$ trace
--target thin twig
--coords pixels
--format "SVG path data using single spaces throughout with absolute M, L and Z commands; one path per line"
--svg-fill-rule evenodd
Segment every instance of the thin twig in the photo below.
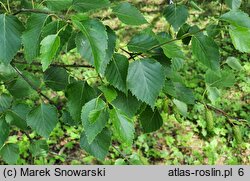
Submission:
M 200 103 L 205 105 L 208 109 L 212 110 L 220 114 L 221 114 L 227 118 L 229 119 L 227 119 L 230 124 L 231 124 L 233 123 L 229 120 L 232 119 L 239 121 L 246 122 L 249 126 L 249 123 L 245 120 L 241 118 L 235 117 L 230 116 L 230 115 L 223 110 L 215 107 L 216 106 L 214 106 L 200 102 Z
M 165 42 L 164 42 L 152 47 L 153 48 L 148 49 L 147 52 L 149 52 L 164 45 L 171 43 L 176 41 L 181 40 L 188 37 L 196 34 L 205 30 L 205 28 L 204 28 L 202 29 L 201 29 L 193 33 L 189 33 L 185 34 L 182 36 L 178 38 L 172 39 Z
M 28 78 L 24 75 L 23 74 L 15 65 L 14 63 L 11 63 L 11 65 L 15 71 L 19 74 L 19 76 L 23 78 L 23 80 L 27 82 L 30 86 L 31 88 L 35 90 L 38 94 L 42 96 L 51 104 L 56 105 L 51 99 L 41 92 L 41 90 L 36 87 Z
M 133 165 L 131 161 L 127 158 L 128 157 L 117 148 L 113 145 L 111 146 L 118 152 L 119 152 L 120 155 L 131 165 Z
M 71 68 L 92 68 L 94 67 L 90 65 L 78 64 L 73 63 L 75 64 L 62 64 L 54 63 L 49 65 L 55 67 Z M 20 64 L 30 65 L 28 64 L 30 63 L 27 63 L 29 62 L 18 61 L 13 61 L 13 63 Z M 38 62 L 33 62 L 31 63 L 30 64 L 31 65 L 42 66 L 42 64 Z
M 44 10 L 38 9 L 23 9 L 25 8 L 21 9 L 13 13 L 13 15 L 16 15 L 22 13 L 31 13 L 44 14 L 53 15 L 62 19 L 65 19 L 65 16 L 61 15 L 57 15 L 55 12 L 51 11 Z
M 162 43 L 156 45 L 150 48 L 146 51 L 144 52 L 148 52 L 148 53 L 153 50 L 159 48 L 164 45 L 180 40 L 181 40 L 190 36 L 192 36 L 196 34 L 205 30 L 205 28 L 204 28 L 202 29 L 201 29 L 193 33 L 189 33 L 185 34 L 182 36 L 178 38 L 172 39 Z M 138 56 L 142 55 L 144 53 L 134 53 L 130 55 L 129 60 L 132 59 L 133 59 Z

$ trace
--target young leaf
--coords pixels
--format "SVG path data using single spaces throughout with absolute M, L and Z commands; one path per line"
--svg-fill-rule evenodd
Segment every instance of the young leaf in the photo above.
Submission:
M 44 71 L 48 68 L 56 54 L 60 45 L 60 37 L 55 34 L 56 35 L 49 35 L 44 38 L 41 42 L 41 50 L 40 48 L 41 58 L 42 67 L 43 71 Z
M 121 143 L 124 143 L 128 145 L 132 145 L 133 141 L 134 135 L 135 130 L 133 121 L 129 118 L 123 113 L 120 111 L 116 109 L 112 109 L 110 113 L 110 118 L 114 126 L 114 133 L 118 138 Z
M 46 21 L 49 16 L 45 14 L 39 14 L 33 13 L 29 18 L 27 21 L 27 28 L 23 34 L 22 37 L 22 42 L 24 46 L 24 52 L 25 58 L 30 64 L 34 59 L 34 58 L 38 57 L 40 49 L 41 34 L 42 30 L 43 27 L 46 22 Z
M 158 110 L 156 109 L 153 111 L 148 105 L 145 110 L 141 113 L 139 119 L 145 133 L 149 133 L 158 130 L 163 124 L 163 120 Z
M 220 65 L 219 63 L 220 57 L 219 52 L 219 48 L 215 42 L 210 37 L 206 36 L 201 33 L 197 34 L 192 37 L 192 52 L 196 59 L 200 61 L 203 64 L 212 70 L 217 71 L 220 69 Z
M 136 113 L 140 106 L 141 106 L 142 102 L 138 101 L 129 91 L 127 95 L 121 92 L 118 92 L 118 94 L 116 98 L 112 103 L 116 108 L 120 110 L 124 113 L 129 117 L 132 118 Z
M 147 21 L 137 8 L 130 4 L 131 3 L 125 2 L 121 2 L 123 3 L 120 3 L 113 8 L 113 11 L 122 22 L 129 25 L 141 25 L 147 23 Z
M 70 37 L 72 32 L 72 28 L 71 26 L 66 24 L 67 23 L 61 20 L 57 20 L 49 23 L 45 26 L 43 27 L 42 32 L 42 37 L 47 37 L 45 36 L 56 34 L 58 33 L 58 35 L 60 38 L 60 46 L 58 50 L 59 52 L 68 41 Z
M 109 6 L 110 4 L 111 3 L 107 0 L 73 0 L 73 8 L 78 11 L 80 12 L 84 12 L 92 10 L 104 8 Z
M 95 109 L 91 111 L 90 111 L 88 116 L 89 122 L 89 123 L 93 124 L 91 123 L 95 123 L 100 116 L 102 112 L 102 110 Z
M 36 140 L 38 141 L 33 141 L 32 144 L 31 144 L 29 149 L 33 157 L 39 157 L 39 156 L 43 157 L 47 156 L 48 148 L 49 150 L 46 140 Z
M 16 144 L 11 143 L 4 145 L 4 146 L 0 151 L 0 155 L 4 161 L 8 164 L 13 165 L 11 164 L 16 164 L 17 160 L 19 156 L 19 146 Z
M 50 135 L 50 134 L 55 127 L 58 121 L 57 113 L 57 109 L 54 106 L 46 104 L 41 104 L 41 105 L 32 110 L 27 116 L 27 124 L 40 135 L 48 139 Z
M 81 120 L 81 111 L 84 104 L 89 101 L 95 97 L 95 91 L 85 82 L 79 81 L 68 85 L 66 89 L 66 96 L 68 100 L 67 105 L 67 107 L 69 111 L 71 116 L 76 122 L 80 122 Z
M 128 59 L 124 56 L 120 54 L 114 54 L 112 61 L 108 64 L 105 74 L 105 76 L 111 85 L 112 85 L 121 91 L 126 92 L 127 90 L 126 80 L 128 68 L 129 62 L 128 64 Z
M 209 100 L 213 103 L 211 104 L 215 104 L 215 102 L 220 96 L 220 91 L 215 87 L 208 87 L 207 89 L 208 93 L 208 96 Z
M 223 71 L 219 74 L 214 72 L 210 70 L 208 70 L 205 75 L 205 80 L 208 85 L 214 87 L 221 88 L 230 87 L 234 85 L 235 81 L 235 75 L 230 71 L 225 70 Z
M 17 52 L 21 47 L 21 34 L 23 30 L 24 29 L 22 24 L 18 19 L 17 17 L 4 14 L 0 14 L 0 48 L 0 62 L 2 62 L 5 64 L 9 64 L 16 54 Z
M 94 156 L 100 160 L 104 160 L 104 159 L 108 153 L 109 148 L 111 144 L 111 135 L 110 131 L 106 128 L 102 130 L 102 132 L 97 135 L 94 141 L 90 144 L 88 143 L 86 135 L 84 132 L 81 134 L 80 143 L 81 148 L 83 149 L 90 154 Z
M 109 118 L 109 115 L 107 111 L 105 102 L 101 99 L 99 99 L 97 98 L 90 101 L 83 106 L 81 114 L 81 118 L 85 133 L 86 136 L 89 144 L 91 144 L 99 133 L 103 130 L 107 123 Z M 96 111 L 101 111 L 99 113 L 97 112 L 99 114 L 96 114 Z M 94 112 L 92 111 L 95 111 L 95 115 L 93 115 Z
M 67 10 L 72 4 L 72 0 L 48 0 L 44 1 L 46 2 L 48 8 L 54 11 L 56 11 Z
M 225 2 L 230 9 L 235 10 L 239 8 L 240 8 L 241 4 L 241 0 L 225 0 Z
M 182 115 L 186 117 L 188 113 L 187 110 L 188 112 L 187 104 L 183 102 L 176 99 L 174 99 L 173 102 L 176 106 L 178 110 L 179 110 Z
M 228 57 L 226 61 L 226 62 L 231 68 L 236 70 L 239 71 L 243 69 L 243 68 L 239 62 L 239 60 L 237 58 L 233 57 Z
M 169 23 L 170 24 L 174 27 L 175 31 L 177 31 L 186 21 L 189 15 L 188 10 L 185 5 L 180 5 L 178 6 L 174 4 L 171 4 L 166 8 L 164 12 L 164 16 Z
M 250 28 L 246 28 L 230 26 L 229 30 L 230 36 L 232 40 L 234 47 L 238 50 L 242 52 L 249 53 L 250 53 Z
M 111 86 L 106 86 L 102 85 L 98 87 L 103 93 L 106 99 L 109 103 L 113 101 L 115 98 L 116 100 L 117 94 L 117 93 L 115 89 Z
M 6 122 L 3 116 L 1 117 L 0 118 L 0 131 L 1 129 L 0 134 L 0 148 L 3 146 L 9 135 L 10 129 L 10 127 Z
M 44 74 L 44 81 L 47 86 L 56 91 L 64 90 L 68 84 L 69 76 L 69 75 L 65 69 L 64 68 L 56 67 L 52 67 L 48 69 L 47 69 Z
M 230 11 L 224 14 L 220 17 L 220 19 L 227 22 L 236 27 L 249 28 L 250 28 L 250 19 L 249 15 L 243 12 L 244 11 L 237 10 L 234 10 Z
M 133 94 L 139 99 L 148 104 L 152 107 L 154 107 L 155 102 L 161 90 L 164 83 L 165 77 L 164 70 L 160 63 L 159 63 L 152 59 L 144 58 L 146 59 L 142 59 L 135 61 L 129 65 L 127 80 L 127 84 L 132 93 Z
M 105 27 L 100 21 L 92 19 L 88 19 L 80 22 L 76 20 L 73 20 L 73 24 L 80 30 L 81 30 L 82 34 L 78 34 L 77 38 L 76 39 L 76 44 L 79 52 L 83 57 L 85 59 L 91 64 L 95 66 L 96 69 L 99 73 L 105 69 L 107 62 L 102 60 L 105 60 L 108 46 L 108 36 Z
M 11 106 L 12 98 L 6 94 L 1 94 L 0 97 L 0 113 L 4 112 L 5 111 Z

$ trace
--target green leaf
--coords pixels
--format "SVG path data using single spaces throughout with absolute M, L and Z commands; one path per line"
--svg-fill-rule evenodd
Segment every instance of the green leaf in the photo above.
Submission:
M 243 12 L 244 11 L 236 10 L 232 10 L 224 14 L 220 17 L 220 19 L 229 23 L 234 26 L 239 27 L 246 28 L 250 28 L 250 19 L 249 15 Z
M 106 99 L 109 103 L 113 101 L 115 98 L 116 100 L 117 94 L 117 93 L 115 89 L 111 86 L 106 86 L 102 85 L 98 87 L 103 93 Z
M 27 124 L 40 135 L 48 139 L 51 133 L 55 127 L 58 121 L 57 113 L 57 109 L 54 106 L 46 104 L 41 104 L 41 105 L 32 110 L 27 116 Z
M 186 45 L 190 45 L 189 44 L 191 40 L 191 36 L 188 36 L 184 38 L 183 37 L 185 35 L 188 33 L 189 33 L 189 31 L 191 28 L 192 27 L 188 24 L 186 23 L 182 25 L 179 30 L 177 34 L 177 38 L 181 38 L 182 37 L 182 43 Z
M 19 156 L 19 146 L 16 144 L 11 143 L 4 145 L 0 151 L 0 155 L 5 162 L 10 165 L 15 164 L 16 164 L 17 160 Z
M 67 125 L 74 126 L 78 125 L 78 122 L 74 121 L 69 112 L 64 110 L 62 116 L 62 122 L 66 124 Z
M 84 104 L 89 101 L 95 97 L 95 93 L 94 89 L 89 86 L 86 82 L 79 81 L 68 85 L 66 89 L 66 96 L 68 100 L 67 105 L 67 107 L 69 111 L 71 116 L 76 122 L 80 122 L 81 120 L 81 111 Z
M 163 50 L 165 55 L 169 58 L 180 58 L 184 59 L 185 57 L 180 47 L 181 46 L 178 46 L 175 42 L 177 41 L 173 42 L 169 42 L 172 40 L 170 36 L 171 35 L 169 35 L 165 33 L 162 33 L 157 36 L 158 41 L 162 44 L 165 44 L 161 46 Z
M 6 94 L 1 94 L 0 97 L 0 113 L 2 113 L 8 109 L 9 108 L 10 108 L 12 100 L 12 98 Z
M 52 67 L 48 69 L 47 69 L 44 74 L 44 81 L 47 86 L 56 91 L 60 91 L 65 89 L 68 84 L 69 76 L 69 75 L 65 69 L 60 67 Z
M 111 3 L 107 0 L 73 0 L 73 8 L 78 11 L 81 12 L 91 11 L 92 10 L 104 8 L 109 6 L 110 4 Z
M 89 122 L 90 124 L 91 122 L 91 124 L 96 122 L 102 111 L 102 110 L 95 109 L 91 111 L 90 112 L 88 116 Z
M 220 96 L 220 91 L 215 87 L 210 87 L 210 85 L 207 89 L 208 92 L 208 96 L 209 100 L 213 103 L 211 104 L 215 104 L 215 102 Z
M 113 11 L 120 20 L 124 23 L 130 25 L 141 25 L 147 23 L 147 21 L 137 8 L 130 4 L 131 3 L 125 2 L 121 2 L 123 3 L 120 3 L 113 8 Z
M 67 10 L 72 4 L 72 0 L 48 0 L 44 1 L 46 2 L 48 8 L 54 11 L 56 11 Z
M 18 76 L 17 80 L 15 80 L 11 82 L 8 84 L 6 84 L 6 87 L 12 96 L 16 98 L 22 98 L 27 97 L 35 93 L 35 92 L 30 86 L 23 78 L 19 77 Z
M 163 120 L 158 110 L 157 109 L 153 110 L 148 106 L 147 106 L 145 110 L 140 114 L 139 119 L 145 133 L 149 133 L 158 130 L 163 124 Z
M 101 133 L 97 135 L 97 136 L 94 141 L 90 144 L 88 143 L 86 135 L 84 132 L 81 134 L 80 143 L 80 147 L 90 154 L 94 156 L 100 160 L 104 160 L 104 159 L 108 153 L 109 148 L 111 144 L 111 135 L 110 131 L 106 128 L 107 129 L 103 129 Z
M 77 32 L 73 31 L 72 31 L 71 35 L 69 37 L 68 41 L 65 46 L 66 53 L 67 52 L 68 52 L 73 49 L 76 48 L 76 38 Z
M 195 35 L 192 38 L 192 52 L 196 59 L 200 61 L 203 64 L 212 70 L 217 71 L 220 69 L 219 59 L 220 60 L 219 48 L 213 39 L 200 33 Z
M 26 117 L 30 111 L 30 109 L 28 105 L 24 104 L 17 104 L 12 107 L 12 108 L 7 111 L 5 118 L 8 123 L 12 125 L 14 125 L 23 130 L 26 130 L 27 128 Z
M 129 62 L 128 64 L 128 59 L 124 56 L 120 54 L 114 54 L 112 61 L 108 64 L 105 74 L 105 76 L 111 85 L 112 85 L 121 91 L 125 92 L 127 91 L 127 87 L 126 80 L 128 68 Z
M 22 42 L 24 46 L 24 52 L 25 58 L 30 64 L 34 59 L 34 58 L 38 57 L 40 49 L 40 45 L 42 29 L 46 22 L 49 16 L 45 14 L 39 14 L 33 13 L 29 18 L 27 21 L 27 27 L 25 31 L 22 36 Z
M 134 137 L 134 134 L 135 130 L 133 121 L 129 118 L 123 113 L 120 111 L 116 109 L 112 109 L 110 113 L 110 118 L 114 126 L 114 133 L 117 137 L 121 143 L 124 143 L 128 145 L 132 145 Z
M 220 34 L 220 31 L 221 29 L 219 25 L 211 24 L 206 27 L 206 31 L 209 37 L 213 38 Z
M 153 30 L 145 30 L 140 33 L 133 36 L 131 40 L 129 42 L 127 46 L 129 51 L 134 52 L 146 52 L 152 48 L 153 47 L 159 44 L 159 42 L 157 40 L 155 34 L 151 31 Z
M 178 110 L 179 110 L 182 115 L 186 117 L 188 113 L 187 110 L 188 112 L 187 104 L 183 102 L 176 99 L 174 99 L 173 102 L 176 106 Z
M 245 28 L 230 26 L 229 32 L 234 46 L 237 50 L 242 51 L 240 52 L 250 53 L 250 28 Z
M 32 144 L 31 144 L 29 149 L 33 157 L 43 157 L 47 156 L 48 148 L 49 150 L 46 140 L 36 140 L 38 141 L 33 141 Z
M 13 69 L 11 65 L 6 65 L 2 63 L 0 63 L 0 80 L 6 82 L 10 82 L 16 77 L 16 73 L 14 69 Z
M 49 23 L 45 26 L 43 27 L 42 32 L 42 37 L 45 37 L 49 35 L 58 34 L 58 35 L 60 38 L 60 47 L 58 49 L 59 52 L 68 41 L 71 35 L 72 31 L 72 27 L 65 22 L 60 20 L 56 20 Z
M 144 58 L 146 59 L 142 59 L 135 61 L 129 65 L 127 80 L 127 84 L 132 93 L 133 94 L 139 99 L 148 104 L 152 107 L 154 107 L 155 102 L 163 86 L 165 77 L 164 70 L 160 63 L 159 63 L 152 59 Z
M 184 85 L 178 82 L 166 81 L 163 89 L 165 93 L 170 95 L 179 100 L 188 104 L 194 104 L 195 100 L 195 98 L 191 89 L 186 88 Z
M 231 68 L 236 70 L 239 71 L 243 69 L 243 68 L 239 62 L 239 60 L 237 58 L 233 57 L 228 57 L 226 61 L 226 62 Z
M 22 24 L 18 19 L 17 17 L 9 15 L 4 14 L 0 14 L 0 58 L 0 62 L 2 62 L 5 64 L 9 64 L 16 54 L 17 52 L 21 47 L 21 34 L 23 30 L 24 29 Z
M 183 68 L 185 61 L 183 59 L 179 58 L 173 58 L 172 61 L 171 67 L 173 71 L 178 71 Z
M 52 62 L 53 59 L 57 53 L 58 49 L 60 45 L 60 37 L 56 34 L 54 35 L 49 35 L 44 38 L 41 42 L 41 47 L 40 52 L 41 54 L 40 59 L 41 57 L 42 68 L 44 72 L 49 66 Z
M 108 47 L 106 51 L 106 55 L 104 60 L 102 60 L 102 66 L 100 68 L 100 72 L 103 76 L 104 75 L 106 70 L 107 66 L 111 60 L 113 56 L 115 50 L 116 44 L 116 35 L 115 33 L 111 28 L 107 27 L 106 26 L 108 38 Z
M 82 34 L 80 32 L 76 38 L 76 42 L 77 48 L 79 52 L 85 60 L 87 60 L 90 64 L 94 65 L 96 69 L 99 73 L 104 70 L 107 64 L 107 61 L 102 61 L 105 60 L 107 55 L 108 41 L 108 36 L 105 27 L 100 21 L 92 19 L 88 19 L 81 22 L 77 21 L 78 20 L 73 20 L 73 24 L 79 29 L 81 30 Z
M 117 98 L 112 102 L 112 106 L 113 105 L 118 109 L 122 111 L 124 113 L 129 117 L 132 118 L 136 113 L 140 106 L 141 106 L 142 102 L 138 101 L 129 91 L 127 95 L 121 92 L 118 92 Z
M 170 4 L 164 11 L 164 16 L 169 23 L 170 24 L 174 27 L 175 31 L 177 31 L 186 21 L 189 15 L 188 10 L 186 7 L 187 6 L 182 5 L 178 6 L 174 4 Z
M 81 114 L 81 118 L 85 133 L 86 136 L 89 144 L 91 144 L 94 140 L 97 135 L 103 130 L 107 123 L 109 118 L 109 115 L 107 111 L 105 102 L 101 99 L 100 99 L 97 98 L 90 101 L 83 106 Z M 99 114 L 95 115 L 93 115 L 93 111 L 96 111 L 94 110 L 100 111 Z
M 217 73 L 210 70 L 208 70 L 205 75 L 205 80 L 208 85 L 212 87 L 222 88 L 229 87 L 233 86 L 235 82 L 235 74 L 234 76 L 233 72 L 225 70 L 220 73 L 220 75 Z
M 0 117 L 0 131 L 1 129 L 0 134 L 0 148 L 3 146 L 9 135 L 10 129 L 10 127 L 6 122 L 4 118 L 5 117 Z
M 226 5 L 230 8 L 230 9 L 235 10 L 239 8 L 240 8 L 241 4 L 241 0 L 225 0 Z

